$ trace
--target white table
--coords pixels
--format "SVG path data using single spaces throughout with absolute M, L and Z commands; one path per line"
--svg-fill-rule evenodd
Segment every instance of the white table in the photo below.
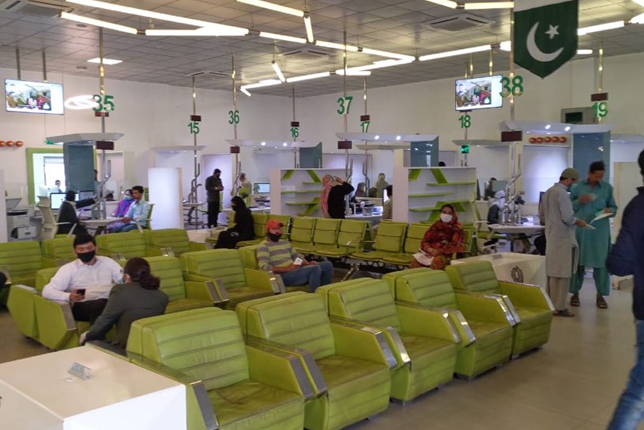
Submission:
M 510 240 L 510 247 L 511 251 L 514 251 L 514 242 L 522 236 L 532 236 L 540 234 L 545 231 L 545 227 L 540 225 L 531 224 L 509 225 L 493 224 L 488 226 L 491 238 L 494 234 L 504 234 L 508 236 Z
M 100 234 L 105 228 L 108 224 L 119 221 L 122 218 L 114 217 L 109 216 L 104 219 L 84 219 L 86 220 L 80 219 L 80 223 L 86 227 L 96 230 L 96 235 Z
M 503 253 L 491 254 L 452 260 L 451 265 L 472 262 L 489 261 L 492 265 L 499 280 L 511 282 L 520 282 L 529 284 L 538 285 L 545 289 L 547 282 L 547 278 L 545 268 L 545 257 L 539 255 L 523 254 L 507 252 Z
M 382 215 L 370 215 L 356 214 L 354 215 L 348 215 L 344 218 L 349 219 L 356 220 L 367 221 L 373 226 L 377 224 L 381 221 Z
M 186 430 L 186 391 L 183 385 L 90 346 L 86 346 L 0 364 L 0 429 L 5 430 L 104 430 L 125 429 L 148 430 Z M 83 380 L 66 373 L 75 361 L 92 369 L 90 379 Z

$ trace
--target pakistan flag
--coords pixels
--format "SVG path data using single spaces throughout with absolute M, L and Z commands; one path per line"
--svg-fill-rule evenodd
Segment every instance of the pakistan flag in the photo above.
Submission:
M 514 17 L 515 21 L 514 30 L 514 62 L 518 65 L 543 78 L 551 74 L 576 55 L 578 40 L 578 0 L 565 1 L 555 0 L 515 0 Z

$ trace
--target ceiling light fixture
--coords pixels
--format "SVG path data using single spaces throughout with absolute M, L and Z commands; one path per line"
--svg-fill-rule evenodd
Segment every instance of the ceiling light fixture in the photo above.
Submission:
M 347 69 L 347 76 L 349 76 L 354 72 L 360 72 L 378 69 L 412 63 L 412 62 L 416 60 L 395 60 L 389 59 L 391 60 L 383 60 L 375 62 L 371 65 L 361 66 L 350 68 Z
M 246 96 L 250 97 L 252 96 L 250 92 L 244 87 L 242 87 L 244 86 L 240 87 L 240 91 L 246 95 Z
M 634 24 L 643 24 L 644 22 L 644 13 L 639 15 L 638 15 L 633 18 L 629 21 L 629 23 Z M 638 1 L 635 2 L 643 6 L 644 6 L 644 1 L 641 3 Z
M 129 27 L 100 20 L 89 18 L 82 16 L 65 12 L 61 12 L 60 17 L 64 19 L 77 22 L 104 28 L 126 33 L 137 35 L 138 31 L 136 28 Z
M 283 144 L 283 147 L 289 146 L 288 145 L 285 141 Z
M 500 49 L 504 51 L 510 52 L 512 48 L 512 46 L 511 41 L 505 41 L 500 43 Z
M 300 17 L 304 17 L 304 12 L 300 10 L 276 4 L 261 0 L 237 0 L 238 2 L 259 7 L 262 8 Z
M 453 9 L 455 9 L 459 6 L 456 2 L 448 0 L 426 0 L 426 1 Z
M 300 76 L 289 78 L 285 81 L 289 83 L 290 83 L 321 78 L 330 76 L 330 72 L 320 72 L 322 73 L 318 73 Z
M 213 27 L 202 27 L 194 30 L 174 29 L 145 29 L 145 36 L 192 36 L 196 37 L 203 36 L 211 37 L 226 36 L 242 36 L 238 30 L 224 30 Z
M 233 32 L 238 36 L 242 36 L 248 34 L 249 30 L 242 28 L 182 17 L 161 13 L 110 3 L 94 0 L 67 0 L 67 2 L 75 4 L 127 14 L 160 20 L 199 27 L 210 27 L 215 28 L 227 33 L 226 36 Z
M 282 84 L 283 83 L 279 80 L 275 79 L 272 79 L 268 80 L 263 80 L 258 83 L 254 84 L 250 84 L 241 86 L 240 89 L 243 93 L 250 97 L 250 92 L 249 94 L 248 90 L 257 88 L 261 88 L 271 86 Z
M 464 4 L 464 10 L 480 10 L 499 9 L 514 8 L 514 2 L 510 1 L 501 1 L 499 2 L 489 2 L 467 3 Z
M 329 42 L 316 40 L 315 45 L 327 48 L 340 50 L 344 51 L 346 47 L 346 51 L 351 52 L 358 52 L 359 48 L 355 46 L 350 45 L 346 45 L 339 43 Z
M 122 61 L 122 60 L 111 59 L 103 58 L 103 64 L 106 65 L 115 65 L 123 62 Z M 100 57 L 97 57 L 86 61 L 89 63 L 93 63 L 98 64 L 102 63 Z
M 304 44 L 306 43 L 306 39 L 297 37 L 282 35 L 268 32 L 260 32 L 259 37 L 269 38 L 270 39 L 281 40 L 296 43 Z
M 286 80 L 279 66 L 276 61 L 272 61 L 272 66 L 279 79 L 281 82 L 285 82 Z
M 310 16 L 308 13 L 304 15 L 304 21 L 307 37 L 308 42 L 310 43 L 314 43 L 315 39 L 314 38 L 311 20 Z
M 394 53 L 383 51 L 367 48 L 362 48 L 361 53 L 375 55 L 394 59 L 407 60 L 413 60 L 416 58 L 413 56 L 407 55 Z
M 612 22 L 578 29 L 578 35 L 581 36 L 597 32 L 615 29 L 624 27 L 625 23 L 624 21 L 616 21 Z
M 593 50 L 591 49 L 578 49 L 577 51 L 577 55 L 589 55 L 593 54 Z
M 462 55 L 472 53 L 488 51 L 492 49 L 491 45 L 484 45 L 480 46 L 445 52 L 427 55 L 419 57 L 419 61 L 425 61 L 438 59 Z

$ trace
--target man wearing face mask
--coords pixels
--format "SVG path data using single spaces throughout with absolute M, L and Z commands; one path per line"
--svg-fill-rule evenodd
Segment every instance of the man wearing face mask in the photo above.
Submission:
M 73 245 L 75 253 L 78 259 L 61 267 L 56 274 L 44 288 L 42 293 L 43 297 L 50 300 L 71 302 L 74 319 L 78 321 L 87 321 L 92 324 L 101 314 L 106 304 L 113 285 L 122 281 L 122 268 L 114 261 L 108 257 L 96 256 L 97 247 L 94 238 L 88 234 L 76 235 Z
M 282 239 L 282 233 L 283 223 L 271 218 L 266 224 L 267 239 L 261 242 L 257 250 L 258 266 L 260 270 L 270 271 L 281 276 L 285 286 L 299 286 L 308 284 L 310 292 L 314 292 L 318 287 L 332 283 L 333 265 L 330 261 L 310 262 L 301 258 L 289 242 Z
M 584 221 L 577 219 L 574 214 L 572 202 L 568 193 L 573 184 L 577 182 L 580 176 L 578 171 L 568 167 L 561 174 L 560 181 L 547 190 L 543 196 L 539 208 L 540 219 L 545 222 L 545 232 L 547 245 L 546 254 L 546 272 L 548 280 L 547 291 L 555 308 L 554 316 L 571 317 L 575 316 L 566 307 L 566 301 L 571 277 L 577 268 L 579 255 L 577 242 L 575 236 L 575 226 L 584 227 L 588 224 Z

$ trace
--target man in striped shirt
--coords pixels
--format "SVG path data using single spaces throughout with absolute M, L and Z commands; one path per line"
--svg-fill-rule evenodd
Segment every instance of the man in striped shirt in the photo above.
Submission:
M 301 258 L 289 242 L 281 239 L 283 224 L 275 219 L 269 219 L 265 225 L 267 238 L 259 246 L 257 250 L 258 269 L 272 272 L 281 276 L 285 286 L 299 286 L 307 284 L 312 293 L 319 287 L 331 283 L 333 271 L 333 266 L 329 261 L 311 262 Z

